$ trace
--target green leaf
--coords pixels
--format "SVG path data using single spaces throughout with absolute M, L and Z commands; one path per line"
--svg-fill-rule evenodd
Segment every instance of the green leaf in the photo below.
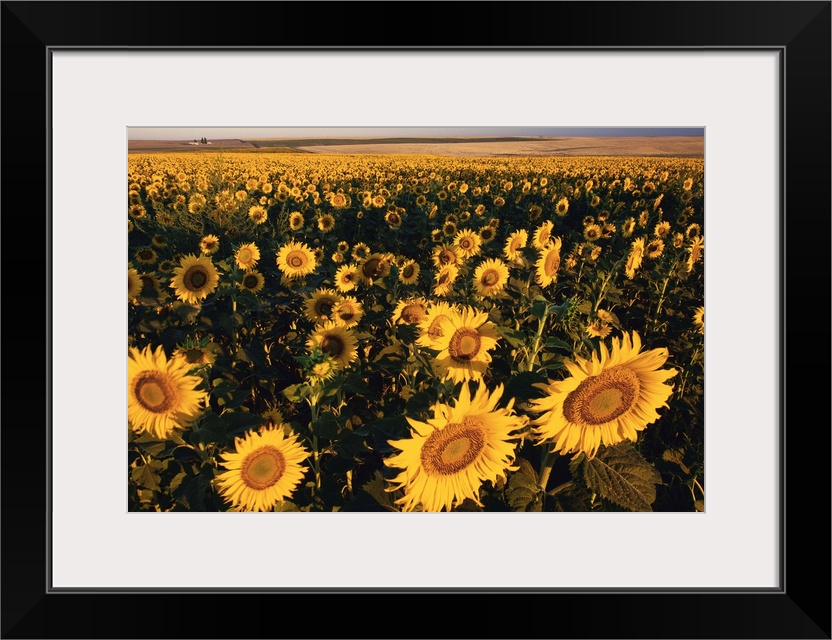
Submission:
M 150 465 L 146 464 L 135 468 L 131 471 L 131 476 L 134 481 L 141 486 L 156 491 L 160 490 L 159 484 L 160 476 L 154 472 Z
M 546 316 L 548 311 L 548 302 L 544 300 L 538 300 L 531 306 L 531 315 L 539 320 L 543 320 Z
M 343 507 L 343 511 L 351 512 L 355 511 L 370 512 L 398 511 L 395 505 L 395 499 L 399 493 L 395 492 L 387 492 L 385 489 L 391 486 L 384 478 L 380 471 L 376 471 L 374 477 L 369 481 L 355 494 L 354 498 Z
M 547 378 L 545 373 L 540 371 L 532 371 L 530 372 L 521 372 L 511 377 L 507 382 L 503 398 L 510 398 L 514 397 L 519 402 L 523 402 L 534 397 L 539 397 L 543 395 L 543 391 L 531 385 L 538 383 L 547 383 Z
M 312 426 L 313 434 L 320 438 L 329 439 L 335 438 L 338 433 L 339 427 L 338 421 L 335 415 L 330 412 L 324 412 L 318 416 L 317 420 Z
M 298 383 L 300 384 L 291 385 L 285 388 L 282 392 L 287 399 L 293 402 L 298 402 L 309 396 L 310 390 L 310 386 L 304 383 Z
M 196 443 L 200 442 L 204 444 L 219 442 L 224 440 L 226 435 L 226 426 L 223 420 L 216 414 L 212 412 L 206 414 L 192 430 L 192 440 Z
M 251 429 L 257 428 L 263 424 L 263 419 L 260 415 L 247 412 L 235 411 L 226 411 L 220 416 L 226 428 L 225 436 L 228 438 L 241 434 Z
M 537 480 L 537 473 L 527 459 L 517 458 L 520 470 L 509 477 L 508 485 L 506 491 L 506 498 L 509 505 L 514 511 L 523 512 L 531 511 L 538 512 L 542 510 L 542 493 Z
M 500 335 L 514 348 L 519 348 L 525 345 L 527 338 L 526 334 L 515 330 L 500 326 L 495 326 L 495 328 Z
M 582 475 L 587 487 L 614 503 L 632 511 L 652 511 L 651 505 L 656 500 L 656 485 L 662 482 L 660 473 L 649 463 L 628 443 L 624 442 L 615 446 L 602 447 L 593 460 L 587 460 L 584 456 L 580 464 Z
M 571 353 L 573 349 L 572 345 L 569 344 L 562 340 L 558 338 L 553 336 L 548 336 L 544 344 L 546 349 L 561 349 Z

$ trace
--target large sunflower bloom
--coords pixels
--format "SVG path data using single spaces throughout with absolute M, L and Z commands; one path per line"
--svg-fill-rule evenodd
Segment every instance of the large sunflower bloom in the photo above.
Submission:
M 307 342 L 307 347 L 311 352 L 316 346 L 326 355 L 330 356 L 340 368 L 346 368 L 357 359 L 357 340 L 354 334 L 344 326 L 329 321 L 317 326 L 314 332 Z
M 542 415 L 533 421 L 535 434 L 539 441 L 552 446 L 552 451 L 559 451 L 563 454 L 583 452 L 590 458 L 594 457 L 601 445 L 613 445 L 624 440 L 636 441 L 638 432 L 659 418 L 657 409 L 666 405 L 674 387 L 663 383 L 678 373 L 676 369 L 660 369 L 669 356 L 666 348 L 654 349 L 640 353 L 642 345 L 639 334 L 633 331 L 632 338 L 626 332 L 621 339 L 613 338 L 611 351 L 601 342 L 600 352 L 593 352 L 591 361 L 580 357 L 564 363 L 572 376 L 564 380 L 534 385 L 547 393 L 546 397 L 530 401 Z
M 436 340 L 443 335 L 442 323 L 446 320 L 451 320 L 457 312 L 452 306 L 444 302 L 433 302 L 429 306 L 424 319 L 419 323 L 420 335 L 416 342 L 416 344 L 432 349 L 441 350 L 436 345 Z
M 514 470 L 516 431 L 523 427 L 524 419 L 513 414 L 513 398 L 503 410 L 495 408 L 503 392 L 503 386 L 499 384 L 492 395 L 484 385 L 480 385 L 472 399 L 467 383 L 463 384 L 455 406 L 438 403 L 433 407 L 433 417 L 424 422 L 407 418 L 413 430 L 411 438 L 388 442 L 401 452 L 384 461 L 388 467 L 402 469 L 401 474 L 389 481 L 394 485 L 387 490 L 404 489 L 405 495 L 396 501 L 404 511 L 411 511 L 420 505 L 423 511 L 434 512 L 452 509 L 468 498 L 480 505 L 479 490 L 485 481 L 495 482 L 509 470 Z
M 535 249 L 544 250 L 550 241 L 551 232 L 553 227 L 553 221 L 546 221 L 537 228 L 533 236 L 532 245 Z
M 438 296 L 443 296 L 447 295 L 453 291 L 453 285 L 458 275 L 458 269 L 456 265 L 449 263 L 440 269 L 435 275 L 435 283 L 433 289 L 434 294 Z
M 179 357 L 168 360 L 161 345 L 154 351 L 148 346 L 142 351 L 136 348 L 130 348 L 128 363 L 128 419 L 132 430 L 138 433 L 147 432 L 159 439 L 165 439 L 176 429 L 188 427 L 201 413 L 208 394 L 195 388 L 203 381 L 200 377 L 187 375 L 192 366 Z
M 413 298 L 415 299 L 400 300 L 397 305 L 392 315 L 391 320 L 394 324 L 417 324 L 425 319 L 428 305 L 424 298 Z
M 269 511 L 277 504 L 290 497 L 305 475 L 303 463 L 310 455 L 297 440 L 297 435 L 286 435 L 283 425 L 262 428 L 257 432 L 249 431 L 244 438 L 235 438 L 235 451 L 221 454 L 222 466 L 227 470 L 216 478 L 221 495 L 231 503 L 233 511 Z
M 504 249 L 504 254 L 507 259 L 513 262 L 522 258 L 522 249 L 527 246 L 528 238 L 528 234 L 526 230 L 518 230 L 511 234 L 507 240 Z
M 143 287 L 143 283 L 136 269 L 128 268 L 128 301 L 135 299 L 142 291 Z
M 494 296 L 503 290 L 509 278 L 509 274 L 507 266 L 499 259 L 489 259 L 482 262 L 475 270 L 473 278 L 474 285 L 476 290 L 481 296 L 488 297 Z
M 219 277 L 217 270 L 209 258 L 203 256 L 197 257 L 191 254 L 180 259 L 180 267 L 174 268 L 174 275 L 169 286 L 174 289 L 177 296 L 181 301 L 193 304 L 198 304 L 217 288 Z
M 457 382 L 482 379 L 482 374 L 487 370 L 491 357 L 488 351 L 495 347 L 499 336 L 493 324 L 487 320 L 488 314 L 467 306 L 460 312 L 455 313 L 441 324 L 442 335 L 434 340 L 440 352 L 435 360 L 439 375 Z
M 281 272 L 287 277 L 291 279 L 298 278 L 313 273 L 316 267 L 316 260 L 313 252 L 305 243 L 299 242 L 290 242 L 279 249 L 276 259 L 277 265 Z
M 306 317 L 313 322 L 318 323 L 333 319 L 333 308 L 343 299 L 334 290 L 327 288 L 320 288 L 304 301 Z
M 357 283 L 360 279 L 357 266 L 353 264 L 346 264 L 339 267 L 335 275 L 335 287 L 341 292 L 345 293 L 351 291 L 356 288 Z
M 481 238 L 475 231 L 466 228 L 457 233 L 454 240 L 454 245 L 465 258 L 469 258 L 480 253 L 482 243 Z
M 238 267 L 246 271 L 253 270 L 260 258 L 260 252 L 255 243 L 248 243 L 240 246 L 235 253 L 235 261 Z
M 540 251 L 539 258 L 535 265 L 536 269 L 535 276 L 536 281 L 540 286 L 544 287 L 548 286 L 557 280 L 557 273 L 560 265 L 562 240 L 560 237 L 555 237 L 544 249 Z
M 636 271 L 641 266 L 645 250 L 645 239 L 642 237 L 633 241 L 631 251 L 628 257 L 625 267 L 625 274 L 628 279 L 633 279 Z

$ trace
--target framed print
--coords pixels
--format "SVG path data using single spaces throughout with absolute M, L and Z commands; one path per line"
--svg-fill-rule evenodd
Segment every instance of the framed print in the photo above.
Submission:
M 830 3 L 480 3 L 400 3 L 408 18 L 395 29 L 377 4 L 320 5 L 330 27 L 315 34 L 308 5 L 286 3 L 138 3 L 3 3 L 3 36 L 6 355 L 2 628 L 3 637 L 247 637 L 262 634 L 371 637 L 401 634 L 369 628 L 364 594 L 379 608 L 456 599 L 489 609 L 453 629 L 456 636 L 829 638 L 829 432 L 825 413 L 801 416 L 829 391 L 811 330 L 826 306 L 829 226 Z M 244 600 L 249 607 L 287 607 L 315 630 L 283 632 L 229 609 Z M 434 336 L 430 313 L 438 313 L 444 249 L 464 273 Z M 404 635 L 435 636 L 434 616 L 410 614 Z M 673 132 L 696 147 L 661 147 Z M 45 238 L 43 261 L 23 250 Z M 129 305 L 124 305 L 122 265 L 127 261 Z M 337 278 L 353 267 L 361 287 Z M 526 230 L 526 249 L 509 231 Z

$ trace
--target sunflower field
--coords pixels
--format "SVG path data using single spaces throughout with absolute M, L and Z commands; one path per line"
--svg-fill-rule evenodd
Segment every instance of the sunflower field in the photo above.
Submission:
M 578 157 L 463 157 L 403 155 L 335 155 L 208 152 L 128 155 L 128 498 L 130 511 L 704 511 L 704 167 L 702 158 Z

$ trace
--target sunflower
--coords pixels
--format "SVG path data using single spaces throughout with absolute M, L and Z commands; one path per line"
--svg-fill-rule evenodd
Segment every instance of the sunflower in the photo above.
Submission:
M 399 280 L 404 284 L 413 284 L 417 282 L 420 269 L 419 264 L 413 260 L 407 260 L 401 267 L 398 274 Z
M 563 197 L 557 202 L 555 210 L 557 215 L 562 217 L 567 214 L 569 205 L 567 197 Z
M 425 319 L 427 311 L 427 302 L 422 298 L 416 298 L 412 299 L 399 301 L 394 311 L 391 319 L 394 324 L 417 324 Z
M 392 210 L 388 210 L 385 216 L 385 220 L 391 228 L 399 228 L 402 223 L 402 218 L 398 211 Z
M 358 242 L 353 248 L 352 253 L 353 259 L 359 262 L 367 259 L 372 253 L 368 245 L 362 242 Z
M 680 248 L 684 245 L 685 237 L 683 233 L 675 233 L 673 239 L 673 244 L 674 248 Z
M 535 249 L 544 250 L 549 241 L 553 225 L 552 221 L 546 221 L 535 230 L 532 241 L 532 245 Z
M 465 258 L 469 258 L 480 253 L 481 238 L 477 233 L 470 229 L 466 228 L 458 232 L 455 237 L 454 245 Z
M 645 239 L 642 237 L 633 241 L 631 251 L 628 257 L 625 267 L 625 274 L 628 279 L 633 279 L 636 270 L 640 268 L 645 250 Z
M 689 253 L 687 264 L 687 272 L 692 272 L 694 265 L 702 259 L 704 247 L 704 238 L 701 236 L 696 236 L 692 241 L 688 249 Z
M 253 269 L 260 257 L 260 252 L 255 243 L 248 243 L 239 247 L 239 248 L 235 253 L 235 261 L 238 267 L 246 271 Z
M 306 317 L 313 322 L 318 323 L 332 319 L 333 309 L 342 299 L 334 290 L 326 288 L 320 288 L 304 301 Z
M 312 335 L 307 342 L 307 347 L 311 351 L 317 347 L 326 355 L 331 357 L 339 368 L 346 368 L 357 359 L 357 339 L 346 327 L 327 321 L 322 325 L 318 325 Z
M 499 336 L 493 324 L 487 320 L 489 314 L 466 306 L 461 312 L 457 312 L 441 325 L 443 335 L 436 338 L 436 344 L 439 351 L 436 361 L 438 373 L 446 379 L 450 378 L 455 382 L 463 382 L 467 380 L 479 380 L 488 367 L 491 357 L 488 351 L 495 347 Z
M 690 239 L 699 236 L 701 232 L 701 226 L 697 223 L 692 223 L 686 228 L 685 235 Z
M 477 291 L 481 296 L 488 297 L 493 296 L 503 290 L 508 280 L 509 276 L 508 268 L 499 258 L 484 260 L 476 269 L 474 273 L 474 285 Z
M 424 319 L 420 321 L 418 326 L 420 334 L 416 341 L 418 345 L 437 350 L 436 340 L 443 335 L 442 325 L 446 320 L 450 321 L 457 312 L 455 308 L 447 303 L 443 302 L 433 302 L 428 305 L 427 312 Z
M 539 252 L 539 258 L 536 263 L 535 281 L 541 286 L 545 287 L 550 285 L 557 280 L 557 273 L 560 265 L 562 241 L 561 237 L 556 237 L 543 250 Z
M 584 238 L 589 241 L 594 241 L 600 238 L 602 233 L 601 227 L 597 224 L 592 223 L 586 226 L 583 233 Z
M 627 439 L 636 441 L 638 432 L 659 418 L 657 408 L 664 407 L 674 388 L 662 383 L 678 373 L 676 369 L 660 369 L 669 356 L 666 348 L 658 348 L 640 353 L 642 344 L 638 333 L 632 332 L 632 338 L 626 332 L 621 339 L 613 338 L 611 351 L 602 343 L 599 352 L 593 352 L 591 361 L 576 356 L 575 361 L 564 362 L 572 376 L 564 380 L 533 385 L 546 392 L 547 397 L 530 400 L 536 411 L 544 414 L 533 421 L 535 434 L 540 442 L 553 445 L 552 450 L 565 454 L 583 452 L 590 458 L 594 457 L 600 445 L 613 445 Z
M 664 242 L 659 239 L 654 239 L 647 244 L 645 251 L 648 258 L 653 259 L 657 258 L 663 253 L 664 249 Z
M 693 183 L 693 179 L 691 178 L 687 178 L 683 183 L 683 190 L 685 191 L 689 191 L 692 189 Z
M 507 259 L 511 261 L 516 261 L 523 257 L 521 250 L 526 247 L 528 240 L 528 233 L 524 230 L 519 230 L 512 233 L 507 240 L 504 249 L 504 254 Z
M 636 221 L 633 217 L 629 217 L 624 223 L 622 227 L 622 233 L 623 237 L 630 237 L 633 233 L 635 229 L 636 225 Z
M 153 264 L 157 261 L 158 257 L 156 251 L 150 248 L 142 248 L 135 253 L 135 257 L 138 262 L 142 264 Z
M 606 338 L 611 332 L 612 328 L 599 318 L 589 324 L 586 328 L 586 332 L 589 337 L 595 337 Z
M 217 288 L 219 277 L 217 270 L 209 258 L 205 257 L 198 257 L 191 254 L 180 258 L 180 266 L 174 269 L 174 275 L 169 286 L 174 289 L 177 296 L 181 301 L 193 304 L 198 304 Z
M 328 232 L 332 230 L 334 226 L 335 222 L 334 217 L 330 214 L 324 214 L 318 218 L 317 225 L 319 230 L 323 232 Z
M 216 344 L 206 340 L 204 344 L 198 341 L 189 341 L 181 345 L 175 349 L 173 356 L 179 358 L 186 362 L 189 368 L 201 365 L 212 364 L 216 361 L 216 356 L 220 351 L 220 347 Z
M 433 417 L 424 422 L 407 418 L 412 428 L 411 438 L 388 442 L 400 452 L 385 460 L 386 466 L 403 471 L 389 482 L 393 484 L 387 491 L 404 490 L 404 496 L 396 501 L 404 511 L 411 511 L 420 505 L 422 510 L 429 512 L 449 511 L 468 498 L 480 505 L 479 490 L 484 482 L 495 482 L 510 470 L 514 470 L 516 432 L 525 425 L 525 419 L 514 415 L 512 398 L 502 410 L 495 408 L 503 393 L 503 386 L 499 384 L 491 395 L 484 384 L 480 385 L 472 398 L 468 385 L 463 383 L 458 400 L 453 405 L 438 403 L 432 407 Z
M 128 363 L 128 418 L 131 428 L 138 433 L 146 432 L 159 439 L 164 439 L 171 435 L 175 429 L 185 428 L 191 425 L 201 413 L 208 394 L 195 388 L 203 381 L 201 377 L 188 375 L 191 366 L 180 358 L 167 359 L 161 345 L 154 351 L 148 346 L 142 351 L 136 348 L 130 348 Z
M 361 278 L 372 286 L 374 280 L 388 275 L 390 271 L 390 262 L 386 254 L 374 253 L 361 263 L 358 272 Z
M 139 277 L 142 282 L 142 292 L 150 290 L 154 290 L 157 292 L 161 292 L 161 284 L 159 279 L 154 273 L 150 272 L 151 273 L 145 273 L 139 274 Z
M 434 293 L 435 295 L 440 296 L 448 295 L 453 289 L 453 284 L 458 275 L 458 267 L 454 264 L 447 264 L 438 271 L 435 276 Z
M 338 369 L 333 359 L 327 356 L 321 361 L 313 363 L 307 373 L 307 381 L 311 384 L 316 385 L 321 384 L 335 377 Z
M 489 226 L 485 226 L 480 229 L 479 234 L 482 246 L 492 241 L 496 236 L 496 231 L 494 227 Z
M 253 294 L 257 293 L 263 289 L 265 282 L 265 278 L 259 271 L 252 269 L 244 274 L 238 286 L 242 290 L 247 290 Z
M 144 207 L 139 204 L 134 204 L 129 207 L 128 211 L 128 215 L 134 218 L 138 219 L 142 218 L 146 216 L 146 212 Z
M 704 334 L 704 306 L 699 306 L 695 311 L 693 315 L 693 322 L 697 327 L 698 332 Z
M 203 237 L 200 242 L 200 248 L 202 253 L 207 255 L 211 255 L 215 253 L 219 248 L 219 238 L 214 235 L 210 234 Z
M 337 269 L 334 280 L 336 288 L 341 292 L 348 292 L 356 288 L 357 283 L 360 279 L 357 266 L 352 264 L 344 264 Z
M 352 327 L 358 324 L 363 316 L 363 305 L 354 297 L 348 296 L 341 299 L 332 309 L 332 316 L 335 322 L 346 327 Z
M 461 263 L 462 257 L 456 248 L 449 244 L 444 244 L 434 248 L 432 255 L 432 261 L 437 268 L 440 268 L 448 264 L 453 264 L 457 265 Z
M 244 438 L 235 438 L 235 451 L 221 454 L 221 465 L 227 470 L 216 477 L 220 494 L 230 502 L 234 511 L 268 511 L 285 499 L 290 498 L 305 474 L 303 463 L 310 455 L 297 440 L 297 434 L 287 435 L 283 424 L 273 427 L 265 427 L 256 432 L 250 430 Z
M 291 230 L 297 231 L 303 228 L 305 223 L 304 217 L 302 213 L 298 212 L 293 212 L 289 217 L 289 225 Z
M 670 231 L 670 223 L 666 221 L 662 221 L 657 224 L 654 229 L 654 235 L 658 238 L 662 239 L 666 237 Z
M 151 239 L 151 243 L 154 247 L 159 248 L 163 248 L 167 246 L 167 240 L 163 234 L 154 234 Z
M 442 227 L 442 232 L 444 236 L 449 237 L 453 237 L 457 232 L 457 228 L 455 222 L 445 222 Z
M 268 218 L 268 214 L 265 208 L 259 205 L 256 205 L 249 208 L 248 213 L 249 218 L 256 224 L 258 225 L 262 224 L 266 222 Z
M 128 268 L 128 301 L 135 300 L 142 291 L 143 283 L 136 269 Z
M 279 249 L 276 259 L 277 265 L 281 272 L 288 278 L 293 279 L 298 278 L 313 273 L 316 267 L 316 260 L 313 252 L 305 243 L 299 242 L 290 242 Z

